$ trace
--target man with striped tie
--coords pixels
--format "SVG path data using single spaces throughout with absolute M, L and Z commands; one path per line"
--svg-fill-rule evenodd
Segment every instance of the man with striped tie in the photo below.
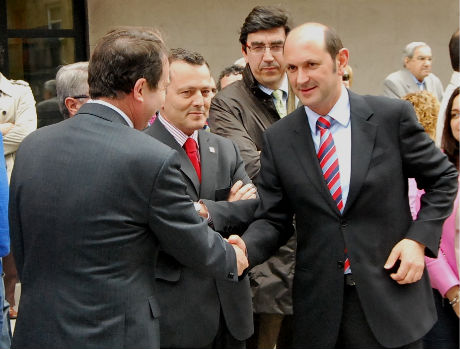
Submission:
M 255 220 L 242 237 L 246 245 L 251 266 L 267 259 L 290 235 L 281 228 L 295 216 L 297 235 L 297 252 L 293 291 L 294 317 L 294 348 L 421 348 L 420 338 L 433 326 L 436 316 L 429 279 L 424 268 L 424 255 L 433 256 L 437 254 L 442 225 L 451 210 L 457 187 L 455 169 L 437 148 L 417 122 L 414 111 L 407 102 L 384 97 L 360 96 L 343 87 L 341 78 L 348 62 L 349 52 L 333 29 L 318 23 L 307 23 L 294 29 L 287 37 L 284 49 L 284 57 L 291 86 L 303 105 L 265 131 L 258 185 L 260 203 Z M 418 218 L 412 222 L 407 197 L 407 177 L 415 177 L 419 187 L 426 191 Z M 233 243 L 240 243 L 236 237 Z

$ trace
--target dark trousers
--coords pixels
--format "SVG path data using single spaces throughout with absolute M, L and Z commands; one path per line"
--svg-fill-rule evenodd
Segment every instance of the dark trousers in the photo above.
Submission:
M 344 293 L 344 305 L 341 326 L 338 339 L 335 348 L 338 349 L 381 349 L 385 348 L 375 338 L 367 322 L 359 300 L 355 286 L 350 286 L 346 285 Z M 402 347 L 399 349 L 422 349 L 422 341 L 421 340 Z
M 440 294 L 438 290 L 433 289 L 434 298 L 438 316 L 438 320 L 432 328 L 423 339 L 423 347 L 426 349 L 437 349 L 441 348 L 446 349 L 456 349 L 460 348 L 459 341 L 459 320 L 448 300 L 443 298 Z

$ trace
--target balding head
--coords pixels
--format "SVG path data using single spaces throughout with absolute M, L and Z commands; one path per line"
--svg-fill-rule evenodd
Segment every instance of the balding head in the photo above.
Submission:
M 284 50 L 284 58 L 287 68 L 288 76 L 292 87 L 302 103 L 320 115 L 326 115 L 335 104 L 340 96 L 342 85 L 342 79 L 348 60 L 348 50 L 344 48 L 340 39 L 333 29 L 319 23 L 306 23 L 292 30 L 289 34 L 286 40 Z

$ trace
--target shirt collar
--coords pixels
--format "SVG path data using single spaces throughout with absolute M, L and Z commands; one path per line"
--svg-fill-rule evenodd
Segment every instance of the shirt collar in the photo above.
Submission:
M 158 119 L 171 134 L 175 139 L 181 147 L 183 147 L 187 139 L 190 138 L 194 139 L 198 146 L 198 131 L 196 130 L 193 132 L 191 136 L 189 136 L 175 126 L 166 119 L 159 113 L 158 115 Z
M 419 86 L 424 85 L 425 83 L 425 78 L 420 82 L 409 70 L 409 72 L 415 83 Z
M 350 119 L 350 110 L 349 97 L 347 89 L 342 85 L 341 88 L 341 93 L 339 99 L 329 112 L 328 115 L 337 122 L 344 127 L 348 126 Z M 307 116 L 310 127 L 313 132 L 316 132 L 316 124 L 318 119 L 321 115 L 318 114 L 306 106 L 304 106 Z
M 103 105 L 110 108 L 120 114 L 123 118 L 128 124 L 131 128 L 134 128 L 133 122 L 132 121 L 122 110 L 110 103 L 102 100 L 97 100 L 91 99 L 86 102 L 88 103 L 94 103 Z
M 283 90 L 283 97 L 287 96 L 288 94 L 289 88 L 287 75 L 285 73 L 281 84 L 279 88 L 282 92 Z M 262 85 L 262 84 L 259 83 L 258 85 L 260 90 L 261 90 L 268 95 L 270 95 L 272 94 L 274 90 Z

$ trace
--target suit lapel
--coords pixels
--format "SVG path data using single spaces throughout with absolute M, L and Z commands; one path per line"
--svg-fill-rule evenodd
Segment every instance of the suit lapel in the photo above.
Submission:
M 214 194 L 216 189 L 215 186 L 216 182 L 215 178 L 218 168 L 218 155 L 217 153 L 218 149 L 217 145 L 213 143 L 211 138 L 208 132 L 203 130 L 199 130 L 198 133 L 199 146 L 201 169 L 202 180 L 200 190 L 200 198 L 214 198 Z
M 358 195 L 368 170 L 373 151 L 377 129 L 377 125 L 370 122 L 369 119 L 374 113 L 362 96 L 349 92 L 351 115 L 351 175 L 349 191 L 346 204 L 344 210 L 344 215 Z
M 418 91 L 419 89 L 419 88 L 414 79 L 412 75 L 407 69 L 403 69 L 403 71 L 405 75 L 404 81 L 406 85 L 406 90 L 409 91 Z
M 305 109 L 303 107 L 296 109 L 292 115 L 294 119 L 293 136 L 291 139 L 291 145 L 296 156 L 308 179 L 321 194 L 332 209 L 337 213 L 340 213 L 328 189 L 319 163 L 311 134 Z
M 145 132 L 163 143 L 169 146 L 178 152 L 180 160 L 181 170 L 184 174 L 191 182 L 196 193 L 197 197 L 200 190 L 200 183 L 198 177 L 194 168 L 188 156 L 184 150 L 170 133 L 163 125 L 158 119 Z

